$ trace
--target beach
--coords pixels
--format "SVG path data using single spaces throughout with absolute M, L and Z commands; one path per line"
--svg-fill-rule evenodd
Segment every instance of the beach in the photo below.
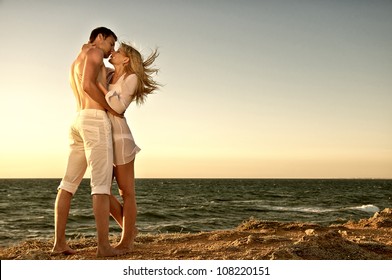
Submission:
M 96 242 L 95 238 L 80 237 L 69 240 L 70 246 L 78 252 L 73 255 L 51 255 L 53 240 L 36 239 L 21 242 L 15 245 L 0 248 L 0 259 L 5 260 L 95 260 L 99 259 L 138 260 L 392 260 L 392 208 L 387 208 L 376 213 L 373 217 L 356 221 L 350 221 L 343 224 L 326 226 L 313 223 L 306 223 L 266 221 L 251 218 L 234 229 L 195 233 L 147 234 L 140 234 L 136 237 L 134 251 L 121 256 L 106 258 L 96 258 Z M 117 242 L 117 236 L 111 236 L 112 245 Z

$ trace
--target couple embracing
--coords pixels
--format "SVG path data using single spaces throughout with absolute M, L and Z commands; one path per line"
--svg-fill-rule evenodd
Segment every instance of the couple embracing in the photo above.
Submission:
M 66 242 L 65 231 L 72 198 L 79 186 L 88 167 L 91 171 L 91 192 L 98 239 L 97 256 L 112 256 L 124 254 L 132 250 L 135 237 L 137 233 L 136 222 L 137 209 L 135 194 L 134 165 L 136 153 L 140 151 L 134 140 L 130 129 L 124 116 L 124 112 L 134 100 L 138 105 L 143 103 L 147 95 L 158 89 L 159 85 L 151 76 L 158 71 L 151 66 L 158 55 L 156 49 L 145 61 L 138 50 L 125 43 L 121 43 L 117 51 L 114 48 L 117 37 L 114 32 L 104 26 L 92 30 L 88 43 L 84 45 L 71 67 L 70 81 L 77 105 L 77 115 L 71 126 L 69 134 L 70 142 L 70 150 L 65 174 L 59 186 L 55 204 L 55 238 L 52 253 L 69 254 L 77 253 Z M 121 240 L 114 248 L 109 241 L 109 218 L 110 214 L 122 228 Z M 112 178 L 116 178 L 122 202 L 118 201 L 116 197 L 111 194 Z M 103 59 L 110 57 L 109 62 L 113 65 L 114 69 L 104 67 Z

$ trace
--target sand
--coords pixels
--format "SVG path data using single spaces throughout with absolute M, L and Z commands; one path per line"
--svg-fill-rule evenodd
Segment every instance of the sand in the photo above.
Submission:
M 392 209 L 387 208 L 382 211 L 375 213 L 373 217 L 356 221 L 351 221 L 341 225 L 322 226 L 317 224 L 303 223 L 287 223 L 250 219 L 244 222 L 236 228 L 231 230 L 206 232 L 191 234 L 184 233 L 172 234 L 139 234 L 136 239 L 134 250 L 127 254 L 118 257 L 102 258 L 96 257 L 96 238 L 78 238 L 69 241 L 70 246 L 77 250 L 77 254 L 68 256 L 62 255 L 53 256 L 50 252 L 53 245 L 53 240 L 29 240 L 13 246 L 0 249 L 0 259 L 5 260 L 95 260 L 99 259 L 144 260 L 392 260 Z M 110 241 L 115 245 L 118 237 L 112 236 Z

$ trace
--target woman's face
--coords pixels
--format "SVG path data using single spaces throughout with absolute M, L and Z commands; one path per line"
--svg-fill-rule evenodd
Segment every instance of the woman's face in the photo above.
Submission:
M 115 66 L 118 65 L 122 65 L 128 61 L 129 61 L 129 58 L 125 55 L 124 51 L 120 48 L 117 50 L 112 52 L 111 56 L 109 60 L 110 63 Z

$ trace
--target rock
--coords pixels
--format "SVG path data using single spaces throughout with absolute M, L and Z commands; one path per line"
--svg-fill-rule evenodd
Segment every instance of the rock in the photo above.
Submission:
M 307 229 L 306 231 L 305 229 L 305 234 L 308 235 L 315 235 L 315 230 L 313 229 Z
M 362 219 L 357 223 L 358 224 L 354 223 L 352 224 L 357 225 L 364 227 L 379 228 L 392 228 L 392 209 L 390 208 L 386 208 L 380 212 L 376 212 L 371 218 L 367 219 Z
M 338 231 L 340 235 L 341 233 L 341 236 L 346 237 L 348 235 L 347 231 L 343 230 L 339 230 L 340 231 Z
M 292 245 L 286 247 L 282 247 L 277 250 L 271 255 L 271 259 L 304 259 L 321 260 L 325 259 L 332 260 L 357 260 L 380 259 L 380 256 L 363 248 L 356 243 L 346 240 L 336 231 L 329 231 L 329 232 L 316 235 L 306 235 Z

